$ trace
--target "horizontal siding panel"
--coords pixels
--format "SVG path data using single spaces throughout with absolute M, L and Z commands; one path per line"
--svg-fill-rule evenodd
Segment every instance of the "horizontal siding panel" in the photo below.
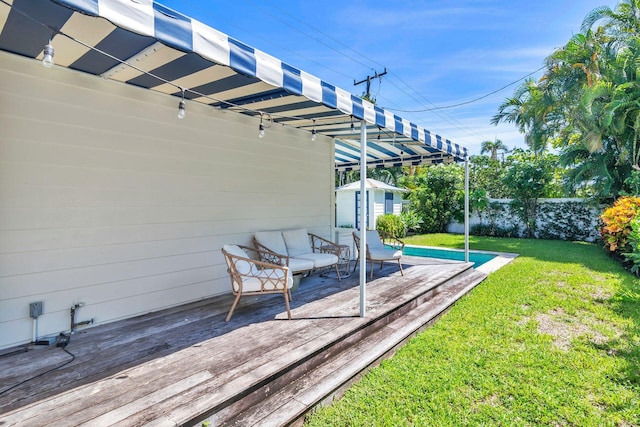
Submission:
M 102 284 L 114 283 L 143 277 L 156 276 L 164 274 L 190 270 L 212 265 L 213 252 L 204 252 L 198 254 L 180 255 L 167 257 L 121 262 L 117 263 L 35 273 L 26 275 L 8 276 L 0 278 L 0 287 L 4 290 L 2 299 L 10 299 L 25 295 L 36 295 L 40 292 L 57 292 Z
M 229 281 L 225 265 L 219 264 L 189 270 L 169 272 L 152 276 L 133 278 L 116 282 L 88 284 L 69 293 L 52 291 L 48 292 L 38 291 L 38 295 L 25 295 L 1 301 L 0 308 L 3 312 L 4 321 L 11 321 L 23 316 L 26 306 L 28 312 L 28 304 L 40 297 L 45 300 L 44 314 L 50 315 L 59 312 L 65 312 L 68 316 L 70 306 L 74 303 L 84 302 L 87 306 L 82 308 L 87 313 L 92 311 L 89 307 L 101 303 L 122 303 L 126 304 L 126 300 L 134 296 L 147 295 L 153 300 L 154 294 L 173 288 L 187 288 L 193 285 L 207 283 L 205 294 L 190 294 L 186 291 L 179 299 L 182 301 L 187 300 L 195 300 L 213 294 L 216 282 L 221 281 L 218 285 L 226 291 L 229 286 Z M 108 317 L 108 313 L 102 313 L 102 319 Z M 89 316 L 98 317 L 97 313 Z M 69 295 L 74 297 L 69 301 Z
M 79 248 L 67 248 L 48 251 L 32 252 L 23 252 L 0 255 L 0 271 L 4 277 L 82 267 L 100 264 L 112 264 L 125 261 L 146 258 L 160 258 L 175 255 L 184 255 L 213 250 L 212 240 L 209 236 L 200 238 L 184 239 L 103 246 L 95 246 Z
M 260 218 L 236 219 L 229 219 L 216 221 L 172 224 L 155 224 L 125 225 L 110 227 L 93 227 L 61 229 L 33 229 L 0 231 L 0 254 L 7 253 L 54 250 L 58 248 L 80 248 L 128 243 L 152 242 L 170 240 L 208 237 L 212 238 L 219 235 L 228 236 L 261 230 L 280 229 L 316 224 L 320 221 L 330 222 L 330 217 L 328 212 L 324 215 L 319 215 L 314 212 L 309 212 L 305 215 L 293 215 L 289 212 L 286 214 L 266 215 Z

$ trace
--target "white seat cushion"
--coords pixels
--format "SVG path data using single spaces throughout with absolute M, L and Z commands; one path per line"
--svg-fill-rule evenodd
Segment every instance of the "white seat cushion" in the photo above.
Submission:
M 234 260 L 235 266 L 239 274 L 249 274 L 255 266 L 255 264 L 242 260 Z M 223 247 L 224 251 L 231 255 L 246 258 L 250 258 L 249 256 L 243 249 L 236 245 L 224 245 Z
M 369 249 L 370 258 L 373 260 L 380 260 L 378 261 L 387 260 L 394 260 L 402 258 L 402 251 L 389 248 L 379 248 L 373 249 Z
M 281 231 L 266 231 L 262 232 L 256 232 L 254 236 L 256 241 L 273 252 L 282 255 L 288 255 L 287 248 L 284 240 Z
M 296 257 L 302 254 L 305 254 L 313 251 L 308 233 L 306 229 L 292 229 L 290 230 L 284 230 L 282 234 L 288 253 L 290 257 Z
M 295 274 L 296 273 L 305 272 L 314 269 L 314 262 L 311 260 L 299 258 L 289 258 L 289 267 L 291 272 Z
M 282 283 L 278 280 L 284 278 L 284 271 L 280 270 L 264 269 L 257 272 L 255 275 L 247 277 L 243 279 L 243 292 L 254 292 L 262 290 L 262 283 L 265 282 L 264 290 L 273 290 L 282 289 Z M 293 279 L 290 271 L 286 285 L 287 289 L 290 289 L 293 285 Z M 270 278 L 272 280 L 266 280 Z
M 338 263 L 338 258 L 336 255 L 328 253 L 316 253 L 311 252 L 302 254 L 294 259 L 308 260 L 313 263 L 314 268 L 318 268 L 332 265 Z

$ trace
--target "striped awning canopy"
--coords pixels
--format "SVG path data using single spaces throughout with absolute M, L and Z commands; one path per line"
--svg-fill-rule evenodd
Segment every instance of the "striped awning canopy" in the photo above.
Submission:
M 33 58 L 42 59 L 44 46 L 51 40 L 56 65 L 127 83 L 170 95 L 253 116 L 261 116 L 265 120 L 320 133 L 335 138 L 335 163 L 338 170 L 357 169 L 360 164 L 360 121 L 366 121 L 368 145 L 367 162 L 370 167 L 379 167 L 460 161 L 468 157 L 466 149 L 394 114 L 228 36 L 196 20 L 183 15 L 152 0 L 0 0 L 0 49 Z

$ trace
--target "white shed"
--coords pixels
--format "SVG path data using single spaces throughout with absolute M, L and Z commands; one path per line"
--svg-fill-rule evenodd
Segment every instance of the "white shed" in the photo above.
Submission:
M 390 214 L 400 215 L 403 203 L 402 194 L 408 190 L 396 187 L 374 179 L 366 179 L 367 196 L 366 200 L 367 218 L 367 228 L 374 228 L 378 217 L 384 214 Z M 360 182 L 358 181 L 340 187 L 336 189 L 336 227 L 354 227 L 358 222 L 360 203 Z

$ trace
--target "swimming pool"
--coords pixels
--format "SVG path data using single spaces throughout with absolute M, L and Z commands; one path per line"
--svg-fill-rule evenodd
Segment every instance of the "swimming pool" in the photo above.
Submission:
M 405 246 L 403 254 L 413 256 L 436 258 L 451 260 L 464 261 L 465 257 L 464 251 L 460 250 L 428 247 L 412 246 Z M 483 264 L 495 258 L 497 254 L 472 251 L 469 251 L 469 261 L 475 263 L 474 267 L 478 267 Z

